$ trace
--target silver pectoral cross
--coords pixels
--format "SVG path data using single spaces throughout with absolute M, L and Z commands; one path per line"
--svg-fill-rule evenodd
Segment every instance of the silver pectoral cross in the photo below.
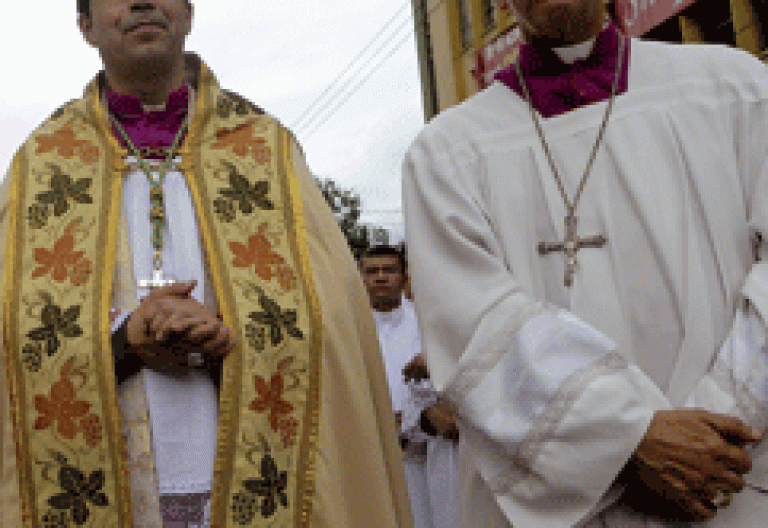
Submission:
M 152 279 L 139 280 L 138 283 L 139 288 L 151 289 L 165 286 L 173 284 L 177 282 L 177 280 L 170 277 L 166 278 L 163 273 L 162 253 L 160 249 L 155 249 L 152 259 L 153 270 L 152 273 Z
M 151 289 L 165 286 L 173 284 L 177 282 L 176 279 L 164 277 L 162 269 L 155 269 L 152 273 L 152 279 L 146 279 L 138 281 L 139 287 L 142 288 L 147 288 Z
M 600 235 L 580 238 L 577 233 L 577 218 L 572 211 L 565 218 L 565 240 L 561 242 L 540 242 L 538 246 L 538 251 L 539 255 L 544 256 L 551 252 L 556 252 L 561 251 L 565 252 L 566 260 L 564 283 L 565 287 L 571 287 L 573 283 L 573 277 L 577 267 L 577 251 L 583 248 L 601 248 L 606 244 L 607 240 L 604 236 Z

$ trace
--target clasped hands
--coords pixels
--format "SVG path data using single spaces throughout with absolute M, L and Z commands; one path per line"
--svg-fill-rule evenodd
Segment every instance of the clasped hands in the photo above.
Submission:
M 171 285 L 153 289 L 140 303 L 139 307 L 130 315 L 127 324 L 127 343 L 130 351 L 139 355 L 148 366 L 162 370 L 183 370 L 189 367 L 189 353 L 200 353 L 207 365 L 226 356 L 236 344 L 233 332 L 225 326 L 218 316 L 189 295 L 198 281 L 171 284 Z
M 687 522 L 708 520 L 714 517 L 718 509 L 729 506 L 731 494 L 740 492 L 745 486 L 743 475 L 751 471 L 751 459 L 745 447 L 761 440 L 762 434 L 734 417 L 698 409 L 679 409 L 656 412 L 646 434 L 620 478 L 629 484 L 623 498 L 633 509 L 669 521 Z M 654 494 L 644 493 L 650 489 Z
M 441 399 L 438 403 L 427 409 L 422 412 L 424 417 L 439 435 L 449 440 L 458 441 L 459 435 L 459 431 L 456 416 L 452 408 L 448 402 Z M 420 353 L 413 358 L 403 369 L 403 374 L 406 381 L 421 381 L 425 379 L 429 379 L 429 373 L 424 356 Z

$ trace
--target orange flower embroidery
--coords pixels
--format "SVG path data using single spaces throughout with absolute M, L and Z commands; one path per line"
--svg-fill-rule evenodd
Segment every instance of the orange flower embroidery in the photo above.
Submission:
M 86 442 L 89 447 L 95 447 L 102 439 L 102 432 L 103 428 L 100 424 L 100 420 L 98 416 L 93 414 L 90 414 L 81 420 L 80 425 Z
M 92 262 L 88 259 L 81 259 L 72 269 L 70 275 L 70 280 L 73 285 L 80 286 L 87 282 L 93 272 L 93 267 Z
M 35 248 L 34 254 L 36 262 L 41 265 L 32 273 L 32 278 L 38 278 L 46 275 L 49 271 L 53 270 L 53 279 L 58 282 L 66 280 L 69 274 L 69 268 L 77 263 L 83 256 L 85 252 L 77 251 L 73 251 L 74 247 L 74 236 L 68 232 L 62 236 L 54 245 L 53 252 L 43 248 Z
M 231 147 L 233 153 L 241 157 L 245 157 L 250 153 L 258 164 L 264 164 L 270 162 L 272 155 L 271 148 L 266 145 L 266 139 L 259 137 L 253 137 L 253 124 L 248 124 L 239 126 L 233 129 L 221 129 L 216 132 L 216 137 L 218 141 L 212 144 L 210 148 L 217 149 L 223 149 Z
M 75 420 L 85 416 L 92 404 L 82 401 L 75 401 L 75 387 L 67 377 L 67 369 L 62 370 L 62 377 L 53 384 L 49 397 L 39 395 L 35 395 L 35 408 L 41 415 L 37 419 L 34 425 L 35 430 L 46 429 L 52 425 L 54 421 L 58 420 L 57 431 L 62 437 L 73 440 L 77 432 Z
M 296 278 L 291 268 L 286 265 L 282 265 L 277 268 L 276 273 L 278 282 L 283 289 L 287 291 L 290 291 L 296 287 Z
M 55 243 L 52 251 L 42 248 L 35 248 L 35 260 L 40 266 L 33 271 L 32 278 L 38 278 L 44 276 L 53 271 L 52 277 L 54 281 L 61 282 L 69 278 L 72 284 L 79 286 L 87 282 L 93 271 L 92 262 L 88 259 L 83 259 L 84 251 L 74 251 L 74 237 L 71 233 L 67 232 Z
M 299 422 L 295 418 L 291 417 L 280 422 L 279 426 L 284 447 L 286 448 L 290 446 L 295 444 L 295 438 L 297 434 L 298 430 Z
M 291 412 L 294 408 L 292 404 L 281 399 L 283 391 L 283 377 L 279 374 L 273 374 L 269 384 L 262 377 L 258 375 L 254 377 L 255 385 L 256 390 L 259 396 L 251 404 L 249 409 L 258 412 L 262 412 L 269 411 L 269 422 L 273 431 L 277 432 L 280 428 L 283 416 Z
M 270 242 L 265 235 L 266 227 L 264 223 L 259 229 L 257 234 L 253 235 L 249 238 L 248 247 L 239 242 L 235 241 L 228 242 L 231 250 L 235 255 L 233 262 L 233 267 L 244 268 L 254 265 L 254 270 L 257 275 L 264 280 L 271 280 L 272 276 L 272 266 L 283 264 L 284 260 L 280 255 L 272 251 Z
M 51 134 L 41 134 L 37 139 L 37 154 L 52 152 L 54 150 L 58 150 L 59 155 L 70 160 L 77 154 L 83 162 L 92 163 L 98 160 L 100 153 L 99 148 L 84 140 L 77 140 L 71 124 L 70 124 Z

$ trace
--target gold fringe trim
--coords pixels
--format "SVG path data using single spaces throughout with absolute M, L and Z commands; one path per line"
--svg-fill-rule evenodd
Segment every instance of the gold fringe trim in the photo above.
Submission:
M 102 403 L 104 407 L 107 439 L 110 445 L 109 450 L 115 474 L 116 496 L 120 528 L 134 528 L 130 476 L 127 464 L 127 450 L 122 436 L 121 415 L 118 400 L 115 369 L 111 338 L 111 327 L 108 316 L 111 310 L 114 273 L 116 263 L 117 237 L 120 220 L 122 181 L 122 176 L 127 168 L 124 158 L 128 152 L 122 148 L 112 132 L 97 80 L 88 87 L 86 94 L 86 103 L 88 112 L 94 120 L 101 137 L 106 139 L 106 147 L 103 174 L 109 175 L 102 184 L 108 187 L 107 210 L 99 213 L 102 217 L 106 213 L 106 234 L 100 304 L 97 317 L 100 336 L 95 353 L 101 368 L 97 368 Z
M 21 200 L 19 195 L 21 175 L 26 171 L 22 170 L 26 164 L 26 154 L 23 147 L 14 159 L 11 172 L 12 181 L 9 191 L 8 221 L 6 231 L 6 245 L 4 279 L 4 302 L 3 321 L 4 329 L 3 340 L 5 349 L 9 399 L 13 423 L 13 433 L 16 449 L 18 486 L 21 504 L 23 528 L 34 528 L 37 517 L 33 478 L 30 470 L 26 418 L 21 408 L 24 400 L 23 385 L 19 379 L 21 368 L 16 354 L 12 353 L 17 347 L 11 329 L 16 325 L 11 319 L 16 317 L 18 313 L 15 305 L 17 301 L 15 284 L 18 270 L 17 263 L 19 248 L 17 233 L 18 226 L 17 221 Z
M 236 329 L 234 308 L 231 304 L 229 296 L 224 294 L 226 287 L 220 260 L 213 250 L 216 246 L 214 229 L 202 206 L 204 201 L 200 184 L 203 177 L 199 149 L 196 153 L 191 150 L 200 143 L 206 119 L 205 109 L 211 104 L 212 92 L 212 74 L 204 65 L 200 78 L 195 115 L 193 119 L 186 139 L 181 149 L 182 163 L 180 168 L 184 175 L 194 202 L 199 227 L 201 231 L 211 278 L 218 296 L 219 307 L 224 325 Z M 242 370 L 242 338 L 238 335 L 238 344 L 235 350 L 225 359 L 222 371 L 216 454 L 214 462 L 214 480 L 216 484 L 212 492 L 210 520 L 212 528 L 226 527 L 227 507 L 230 491 L 230 481 L 233 473 L 234 457 L 230 456 L 236 447 L 236 436 L 239 425 L 240 384 L 237 376 Z
M 316 488 L 317 462 L 320 437 L 320 424 L 322 380 L 322 307 L 315 286 L 311 268 L 307 230 L 303 209 L 304 203 L 298 178 L 295 171 L 291 149 L 291 134 L 285 129 L 281 128 L 279 137 L 291 206 L 293 210 L 294 224 L 293 228 L 306 292 L 308 298 L 312 332 L 310 350 L 310 375 L 304 422 L 307 432 L 304 436 L 300 452 L 305 454 L 298 468 L 298 490 L 299 509 L 295 524 L 296 528 L 310 528 L 313 504 Z

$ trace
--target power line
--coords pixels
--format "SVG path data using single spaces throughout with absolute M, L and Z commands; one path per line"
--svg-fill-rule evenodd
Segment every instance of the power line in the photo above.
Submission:
M 377 65 L 365 75 L 359 83 L 330 111 L 321 122 L 316 125 L 311 131 L 306 134 L 306 137 L 310 137 L 313 133 L 328 121 L 349 99 L 353 95 L 357 92 L 384 63 L 397 52 L 407 39 L 414 35 L 412 30 L 406 33 L 403 37 Z
M 386 57 L 379 62 L 347 95 L 344 99 L 337 104 L 325 117 L 322 121 L 311 129 L 306 135 L 308 137 L 310 136 L 330 119 L 335 112 L 348 101 L 351 96 L 370 78 L 372 74 L 380 68 L 400 47 L 413 32 L 413 30 L 402 38 Z M 441 0 L 427 12 L 427 16 L 431 15 L 440 7 L 445 3 L 445 0 Z M 343 87 L 334 94 L 334 97 L 342 92 L 346 86 L 353 80 L 351 78 Z M 386 43 L 375 52 L 373 56 L 386 47 Z M 306 129 L 306 127 L 313 121 L 311 120 L 304 124 L 302 128 Z M 405 25 L 405 21 L 395 32 L 396 33 Z M 329 100 L 323 107 L 327 107 L 330 102 Z M 315 111 L 315 115 L 319 113 Z
M 348 78 L 323 105 L 315 110 L 310 118 L 302 125 L 298 128 L 305 130 L 314 126 L 317 121 L 322 118 L 323 113 L 329 106 L 334 105 L 352 83 L 356 80 L 356 76 L 362 73 L 366 66 L 391 44 L 392 41 L 390 37 L 382 43 L 373 53 L 366 63 L 361 66 L 354 75 Z M 400 24 L 389 36 L 392 37 L 398 35 L 403 28 L 411 22 L 410 16 Z
M 320 96 L 315 99 L 296 120 L 291 127 L 295 130 L 299 125 L 322 99 L 332 90 L 333 86 L 349 72 L 352 67 L 373 45 L 376 41 L 393 23 L 404 9 L 410 4 L 410 0 L 406 0 L 396 12 L 378 31 L 358 54 L 353 58 L 336 78 L 329 85 Z

